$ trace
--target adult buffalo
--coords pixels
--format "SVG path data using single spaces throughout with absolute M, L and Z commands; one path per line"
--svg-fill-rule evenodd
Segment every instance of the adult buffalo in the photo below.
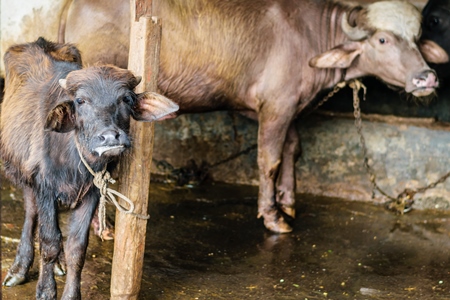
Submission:
M 82 162 L 83 158 L 94 172 L 111 171 L 120 155 L 132 145 L 128 136 L 130 116 L 142 121 L 153 121 L 174 112 L 179 107 L 168 99 L 155 93 L 134 94 L 133 90 L 141 80 L 127 70 L 110 65 L 94 66 L 81 70 L 81 58 L 78 50 L 71 44 L 55 44 L 40 37 L 36 42 L 12 46 L 5 53 L 5 65 L 6 75 L 4 100 L 2 104 L 0 127 L 1 134 L 0 147 L 0 156 L 3 161 L 6 175 L 24 189 L 26 218 L 15 260 L 4 280 L 4 285 L 11 286 L 22 283 L 26 278 L 34 257 L 34 233 L 37 223 L 40 252 L 40 270 L 36 293 L 36 299 L 56 299 L 56 283 L 54 279 L 54 267 L 63 258 L 61 233 L 58 220 L 58 206 L 73 209 L 65 249 L 67 268 L 67 278 L 62 299 L 81 299 L 80 288 L 81 273 L 84 263 L 88 241 L 89 226 L 99 201 L 100 193 L 93 183 L 93 176 Z
M 432 63 L 439 76 L 443 78 L 448 78 L 450 75 L 450 64 L 449 60 L 450 50 L 450 0 L 430 0 L 424 8 L 422 12 L 423 18 L 422 27 L 421 48 L 424 53 L 425 60 Z M 434 51 L 429 51 L 426 49 L 430 44 Z
M 219 110 L 237 110 L 259 121 L 257 162 L 259 169 L 258 217 L 263 217 L 265 226 L 272 231 L 282 233 L 293 230 L 287 221 L 295 216 L 295 178 L 294 165 L 299 153 L 299 139 L 293 120 L 312 101 L 319 91 L 333 86 L 340 81 L 371 75 L 379 78 L 390 85 L 401 87 L 416 96 L 427 96 L 439 85 L 435 73 L 427 66 L 415 42 L 419 38 L 421 14 L 413 5 L 405 1 L 384 1 L 362 6 L 322 0 L 249 0 L 233 1 L 211 0 L 154 0 L 154 15 L 161 17 L 163 24 L 160 64 L 159 87 L 163 94 L 173 99 L 181 106 L 178 114 Z M 129 12 L 121 8 L 127 0 L 114 0 L 114 4 L 104 5 L 101 0 L 75 0 L 68 9 L 65 32 L 65 40 L 77 43 L 82 51 L 90 54 L 89 61 L 121 62 L 128 53 L 125 44 L 115 44 L 128 26 Z M 97 54 L 94 50 L 100 45 L 107 50 Z M 112 35 L 105 35 L 114 27 L 121 28 Z

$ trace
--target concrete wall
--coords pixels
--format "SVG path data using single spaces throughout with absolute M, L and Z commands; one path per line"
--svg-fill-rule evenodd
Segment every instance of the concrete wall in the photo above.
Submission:
M 379 185 L 390 195 L 396 196 L 406 188 L 418 188 L 429 184 L 450 170 L 450 133 L 448 125 L 439 124 L 430 119 L 412 119 L 387 116 L 378 117 L 379 121 L 375 121 L 372 114 L 371 119 L 363 121 L 363 129 L 369 153 L 370 163 L 375 170 Z M 301 137 L 302 155 L 296 165 L 297 191 L 301 193 L 307 193 L 365 201 L 371 201 L 371 184 L 363 164 L 363 157 L 353 118 L 324 116 L 319 114 L 314 114 L 298 120 L 297 127 Z M 194 160 L 197 166 L 205 165 L 210 166 L 256 144 L 257 123 L 235 113 L 216 112 L 212 113 L 187 115 L 155 124 L 155 138 L 154 159 L 167 161 L 176 168 L 185 167 L 190 160 Z M 208 173 L 213 180 L 233 183 L 258 185 L 258 175 L 255 149 L 228 162 L 209 169 Z M 423 194 L 417 194 L 415 208 L 427 208 L 450 209 L 450 180 Z M 156 174 L 168 174 L 157 169 L 155 163 L 152 170 Z M 377 192 L 376 202 L 386 201 Z M 351 98 L 339 100 L 352 102 Z
M 7 48 L 13 44 L 27 42 L 36 40 L 39 36 L 43 36 L 56 42 L 59 23 L 59 18 L 62 11 L 65 0 L 2 0 L 0 3 L 0 31 L 1 35 L 0 52 L 2 58 Z M 0 75 L 4 76 L 3 58 L 0 65 Z

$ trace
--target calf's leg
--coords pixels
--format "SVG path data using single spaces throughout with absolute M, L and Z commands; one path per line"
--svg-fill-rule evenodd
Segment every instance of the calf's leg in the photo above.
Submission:
M 37 219 L 37 213 L 36 200 L 33 191 L 30 187 L 23 188 L 24 202 L 25 218 L 20 241 L 17 250 L 16 256 L 13 264 L 8 271 L 3 282 L 4 286 L 12 287 L 23 283 L 27 281 L 28 273 L 33 264 L 35 252 L 34 241 Z M 64 253 L 62 250 L 58 262 L 55 263 L 54 270 L 55 274 L 59 276 L 65 275 L 65 262 Z
M 6 276 L 2 284 L 9 287 L 18 285 L 24 283 L 27 279 L 29 270 L 33 264 L 34 256 L 34 236 L 37 219 L 37 210 L 35 197 L 33 191 L 30 187 L 25 187 L 23 190 L 24 201 L 25 217 L 19 245 L 18 245 L 15 259 Z
M 65 246 L 67 270 L 67 276 L 64 291 L 61 299 L 65 300 L 72 299 L 81 299 L 81 295 L 80 286 L 82 269 L 84 265 L 89 236 L 89 228 L 98 203 L 99 196 L 97 193 L 91 192 L 81 201 L 81 205 L 74 210 L 71 217 L 68 237 Z
M 54 267 L 58 260 L 61 250 L 62 237 L 58 221 L 58 209 L 57 200 L 52 196 L 58 193 L 53 193 L 51 189 L 47 187 L 42 187 L 41 190 L 37 197 L 38 222 L 39 226 L 39 245 L 41 258 L 40 263 L 39 277 L 36 289 L 36 299 L 41 300 L 45 300 L 56 299 L 56 283 L 54 277 Z

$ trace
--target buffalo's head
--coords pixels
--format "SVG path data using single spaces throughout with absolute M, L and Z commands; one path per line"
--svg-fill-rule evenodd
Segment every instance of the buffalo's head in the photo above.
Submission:
M 137 94 L 133 90 L 140 83 L 140 78 L 136 77 L 129 71 L 110 65 L 96 66 L 70 72 L 66 79 L 60 79 L 59 83 L 68 95 L 70 99 L 59 104 L 51 110 L 47 117 L 45 128 L 52 131 L 63 132 L 75 131 L 76 139 L 81 147 L 84 154 L 92 158 L 117 156 L 130 146 L 130 140 L 128 135 L 130 116 L 139 121 L 152 121 L 170 117 L 172 113 L 178 110 L 178 105 L 165 97 L 155 93 L 148 92 Z
M 450 45 L 450 0 L 430 0 L 423 9 L 422 14 L 423 18 L 422 25 L 422 34 L 420 44 L 420 48 L 426 61 L 437 65 L 433 65 L 440 77 L 450 77 L 450 65 L 449 61 Z
M 342 17 L 341 27 L 343 32 L 347 37 L 347 41 L 340 45 L 313 58 L 310 62 L 311 66 L 321 68 L 340 68 L 347 69 L 347 78 L 354 78 L 369 75 L 376 76 L 388 84 L 404 88 L 407 92 L 419 97 L 431 94 L 439 84 L 435 72 L 429 68 L 422 56 L 416 43 L 420 37 L 421 25 L 421 15 L 418 9 L 406 1 L 379 1 L 371 4 L 364 8 L 359 6 L 348 10 Z

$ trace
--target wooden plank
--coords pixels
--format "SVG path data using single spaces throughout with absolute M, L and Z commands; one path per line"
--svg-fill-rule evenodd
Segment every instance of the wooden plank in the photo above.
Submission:
M 115 224 L 115 239 L 111 283 L 111 299 L 115 300 L 124 299 L 137 299 L 139 294 L 142 276 L 147 220 L 117 212 Z M 125 156 L 120 165 L 121 174 L 119 191 L 130 198 L 135 204 L 135 213 L 146 215 L 148 207 L 148 196 L 150 184 L 150 170 L 152 158 L 154 129 L 153 124 L 132 121 L 130 131 L 134 143 L 130 154 Z M 136 89 L 137 93 L 145 91 L 156 91 L 157 87 L 156 81 L 159 63 L 159 50 L 161 31 L 161 23 L 153 22 L 150 16 L 139 17 L 139 22 L 132 22 L 130 38 L 130 45 L 129 68 L 136 75 L 142 76 L 142 82 Z M 132 0 L 131 5 L 132 10 L 137 7 Z M 151 0 L 147 0 L 146 4 L 151 8 Z M 136 4 L 141 3 L 146 0 L 136 0 Z M 146 9 L 147 13 L 151 10 Z M 133 12 L 132 16 L 137 13 Z
M 148 16 L 151 17 L 152 15 L 151 11 L 152 7 L 152 0 L 134 0 L 136 1 L 131 1 L 131 6 L 136 8 L 135 9 L 134 15 L 132 11 L 132 16 L 135 16 L 134 21 L 137 22 L 139 21 L 140 17 L 144 16 Z M 135 2 L 134 4 L 132 3 Z

